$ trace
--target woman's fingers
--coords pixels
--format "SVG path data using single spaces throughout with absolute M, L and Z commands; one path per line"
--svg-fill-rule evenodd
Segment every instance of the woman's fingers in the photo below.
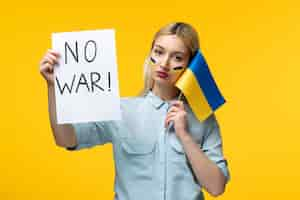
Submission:
M 167 127 L 170 122 L 171 121 L 175 119 L 173 118 L 177 115 L 176 114 L 175 112 L 171 112 L 173 113 L 169 113 L 166 117 L 165 122 L 165 127 Z
M 45 56 L 45 60 L 44 58 L 45 61 L 50 63 L 52 65 L 58 64 L 58 58 L 52 54 L 51 53 L 47 53 Z
M 49 63 L 53 65 L 58 63 L 59 53 L 52 50 L 48 50 L 47 52 L 41 61 L 40 65 L 42 65 L 46 63 Z
M 53 71 L 53 67 L 51 67 L 51 65 L 47 63 L 46 65 L 45 63 L 45 69 L 42 75 L 43 75 L 48 82 L 53 83 L 54 79 Z
M 49 49 L 48 52 L 54 56 L 58 58 L 60 57 L 60 54 L 57 52 L 51 49 Z
M 178 105 L 179 103 L 175 101 L 171 103 L 173 104 L 172 105 L 168 111 L 165 122 L 165 127 L 167 127 L 170 121 L 174 120 L 173 119 L 181 109 Z
M 170 112 L 176 112 L 180 110 L 178 107 L 174 106 L 170 107 L 170 109 L 168 110 L 168 114 Z
M 46 76 L 47 74 L 47 76 L 51 74 L 53 74 L 53 66 L 51 64 L 47 63 L 45 63 L 45 64 L 41 66 L 40 71 L 41 74 Z
M 52 63 L 53 65 L 58 63 L 58 61 L 57 57 L 50 53 L 49 52 L 46 56 L 49 61 L 51 61 L 51 65 Z
M 181 107 L 183 108 L 184 106 L 183 101 L 177 100 L 171 102 L 172 106 Z
M 59 53 L 51 49 L 49 49 L 46 53 L 42 59 L 40 63 L 40 72 L 44 78 L 45 78 L 48 83 L 53 84 L 54 84 L 54 67 L 57 63 L 58 65 L 58 60 L 60 56 Z
M 59 55 L 57 52 L 53 52 L 52 50 L 48 50 L 48 51 L 42 59 L 40 63 L 40 69 L 53 69 L 50 71 L 54 71 L 53 70 L 54 65 L 58 63 L 58 59 Z
M 41 66 L 48 62 L 46 56 L 45 56 L 41 59 L 40 63 L 40 67 Z
M 40 66 L 40 71 L 41 75 L 45 78 L 47 82 L 53 84 L 54 76 L 54 65 L 53 65 L 48 62 L 45 63 Z
M 181 101 L 175 101 L 171 103 L 173 104 L 172 105 L 168 111 L 165 121 L 165 127 L 167 127 L 170 121 L 175 120 L 176 117 L 180 117 L 184 116 L 185 118 L 186 114 L 186 113 L 183 102 Z
M 55 64 L 53 59 L 52 61 L 52 58 L 47 55 L 46 54 L 42 62 L 42 65 L 49 63 L 50 65 L 54 65 Z

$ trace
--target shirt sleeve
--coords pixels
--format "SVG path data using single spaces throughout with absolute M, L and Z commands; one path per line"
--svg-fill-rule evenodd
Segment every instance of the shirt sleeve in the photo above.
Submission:
M 103 122 L 97 122 L 77 123 L 73 123 L 72 125 L 75 131 L 75 133 L 77 141 L 77 145 L 72 147 L 66 147 L 67 150 L 78 150 L 86 148 L 90 148 L 96 145 L 101 145 L 112 142 L 114 133 L 117 130 L 113 121 L 105 121 Z
M 203 152 L 207 155 L 209 159 L 216 163 L 217 165 L 221 170 L 225 176 L 226 178 L 226 182 L 228 182 L 230 178 L 230 174 L 229 173 L 227 160 L 225 159 L 223 155 L 222 144 L 222 140 L 218 123 L 214 115 L 212 115 L 208 120 L 208 128 L 206 133 L 204 137 L 202 148 Z

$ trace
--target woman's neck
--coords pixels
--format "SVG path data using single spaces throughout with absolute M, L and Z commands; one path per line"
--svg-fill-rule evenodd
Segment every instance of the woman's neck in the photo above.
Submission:
M 152 89 L 152 92 L 157 96 L 161 98 L 162 100 L 166 101 L 171 100 L 177 97 L 179 93 L 179 91 L 175 86 L 169 87 L 163 86 L 165 87 L 159 86 L 156 84 L 155 83 Z

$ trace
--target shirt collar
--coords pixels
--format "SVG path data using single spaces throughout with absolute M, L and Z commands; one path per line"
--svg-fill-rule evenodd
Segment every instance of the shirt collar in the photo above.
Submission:
M 151 104 L 157 109 L 161 108 L 163 104 L 164 105 L 166 102 L 168 105 L 169 101 L 162 100 L 159 96 L 156 96 L 150 89 L 146 95 L 146 98 L 149 99 Z M 178 98 L 178 96 L 173 99 L 170 101 L 174 100 L 177 100 Z M 185 98 L 180 99 L 182 100 Z

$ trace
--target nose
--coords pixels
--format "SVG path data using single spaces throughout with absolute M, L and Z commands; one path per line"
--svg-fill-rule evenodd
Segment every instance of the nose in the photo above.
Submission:
M 165 56 L 161 59 L 160 66 L 160 67 L 166 71 L 169 71 L 170 70 L 169 61 L 169 56 L 167 55 Z

